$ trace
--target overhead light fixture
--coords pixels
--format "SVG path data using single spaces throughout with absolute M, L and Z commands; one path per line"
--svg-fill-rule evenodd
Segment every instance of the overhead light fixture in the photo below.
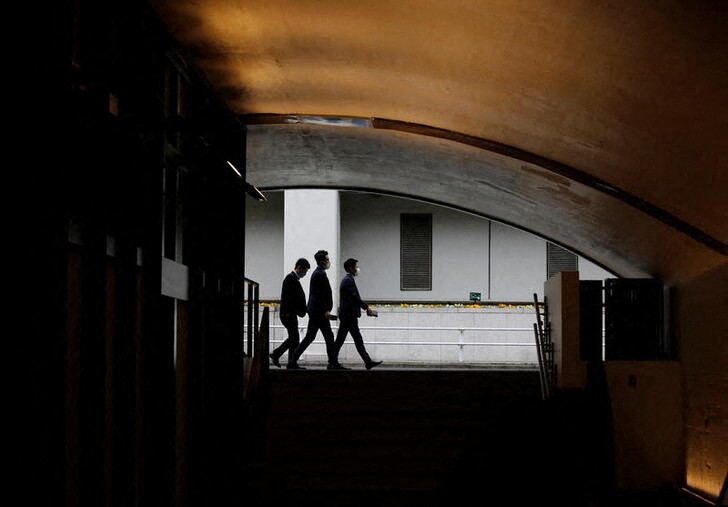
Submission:
M 226 161 L 227 163 L 230 167 L 237 175 L 239 177 L 242 179 L 242 175 L 238 170 L 230 161 Z
M 245 182 L 245 190 L 247 194 L 257 200 L 262 202 L 267 200 L 264 194 L 256 187 L 248 182 Z
M 250 183 L 244 180 L 244 185 L 245 191 L 248 195 L 258 201 L 267 201 L 267 199 L 263 193 L 256 187 Z M 228 160 L 226 161 L 229 166 L 235 173 L 239 178 L 243 179 L 242 175 L 238 169 Z

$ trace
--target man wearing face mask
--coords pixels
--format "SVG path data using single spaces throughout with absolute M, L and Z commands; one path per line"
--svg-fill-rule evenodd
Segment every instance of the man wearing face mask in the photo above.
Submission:
M 377 316 L 377 312 L 369 307 L 361 298 L 354 278 L 359 275 L 358 259 L 350 258 L 344 262 L 344 268 L 347 273 L 340 284 L 339 327 L 335 343 L 336 360 L 338 364 L 338 354 L 346 338 L 347 333 L 351 333 L 356 348 L 364 363 L 367 370 L 380 365 L 383 361 L 373 361 L 366 350 L 358 324 L 362 309 L 366 310 L 368 316 Z
M 319 330 L 322 332 L 326 345 L 328 360 L 328 369 L 345 369 L 336 359 L 334 344 L 334 336 L 330 325 L 331 311 L 333 305 L 331 288 L 326 271 L 331 266 L 327 251 L 320 250 L 314 255 L 317 265 L 310 279 L 308 307 L 307 308 L 309 319 L 306 335 L 297 348 L 294 355 L 294 361 L 297 361 L 306 349 L 314 340 Z
M 299 258 L 296 262 L 293 270 L 284 279 L 282 286 L 279 315 L 281 321 L 288 333 L 288 338 L 269 355 L 275 366 L 280 367 L 280 357 L 288 350 L 288 356 L 287 369 L 305 369 L 298 365 L 294 353 L 299 344 L 298 317 L 305 317 L 307 309 L 305 294 L 299 280 L 305 276 L 310 267 L 310 263 L 304 258 Z

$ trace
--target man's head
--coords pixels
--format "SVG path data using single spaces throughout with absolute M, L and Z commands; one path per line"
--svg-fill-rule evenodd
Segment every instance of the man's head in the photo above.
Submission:
M 306 274 L 310 267 L 310 264 L 308 260 L 304 258 L 300 258 L 295 262 L 294 272 L 296 272 L 299 278 L 303 278 Z
M 330 263 L 328 256 L 328 252 L 325 250 L 320 250 L 315 253 L 314 257 L 316 261 L 318 266 L 328 270 Z
M 359 271 L 358 266 L 358 260 L 353 258 L 348 258 L 344 263 L 344 268 L 346 272 L 351 274 L 354 276 L 358 275 Z

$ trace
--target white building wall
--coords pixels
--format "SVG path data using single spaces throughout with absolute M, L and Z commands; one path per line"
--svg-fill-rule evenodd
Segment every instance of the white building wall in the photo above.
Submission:
M 607 271 L 586 259 L 579 257 L 578 265 L 579 273 L 579 280 L 603 280 L 607 278 L 617 278 L 614 274 Z
M 542 239 L 529 233 L 495 222 L 491 222 L 491 287 L 490 298 L 494 301 L 533 301 L 533 294 L 538 293 L 539 300 L 543 300 L 543 285 L 546 278 L 546 242 Z
M 433 293 L 437 299 L 451 301 L 468 301 L 470 292 L 480 293 L 482 302 L 487 299 L 489 254 L 488 221 L 478 217 L 442 208 L 434 208 L 437 212 L 433 214 Z
M 363 299 L 399 299 L 399 222 L 395 222 L 392 199 L 384 196 L 354 193 L 342 194 L 340 202 L 342 234 L 341 239 L 341 253 L 343 261 L 351 257 L 358 259 L 361 274 L 356 281 Z M 420 204 L 413 201 L 400 201 L 401 209 L 414 210 L 421 213 L 422 208 Z M 417 295 L 412 293 L 412 298 Z
M 245 276 L 261 284 L 259 298 L 264 299 L 279 299 L 282 280 L 287 271 L 283 271 L 284 231 L 283 214 L 283 192 L 271 192 L 266 194 L 268 202 L 259 202 L 252 199 L 246 199 L 245 258 Z
M 488 284 L 488 221 L 448 209 L 410 200 L 360 193 L 346 193 L 341 196 L 341 254 L 342 261 L 349 257 L 357 258 L 362 272 L 357 284 L 364 299 L 423 301 L 467 301 L 470 291 L 482 293 L 484 299 Z M 432 273 L 433 291 L 400 291 L 400 213 L 430 213 L 433 217 Z
M 247 201 L 246 252 L 246 276 L 261 283 L 261 299 L 279 299 L 282 278 L 292 269 L 297 258 L 305 256 L 314 267 L 313 253 L 321 248 L 329 250 L 333 267 L 327 272 L 335 293 L 343 274 L 343 261 L 350 256 L 359 259 L 362 272 L 357 282 L 364 299 L 403 301 L 468 301 L 469 292 L 480 292 L 483 301 L 531 302 L 535 291 L 542 300 L 546 269 L 546 241 L 533 235 L 505 225 L 444 208 L 410 200 L 355 192 L 297 190 L 282 192 L 267 193 L 268 202 Z M 400 213 L 431 213 L 433 217 L 433 291 L 400 291 Z M 614 276 L 580 256 L 579 261 L 580 279 L 602 279 Z M 309 276 L 301 282 L 308 294 Z M 302 214 L 305 207 L 311 207 L 310 214 Z M 289 217 L 284 227 L 284 216 Z

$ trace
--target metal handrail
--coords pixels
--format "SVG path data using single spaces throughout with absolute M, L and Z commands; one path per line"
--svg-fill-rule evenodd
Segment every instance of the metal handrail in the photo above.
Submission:
M 255 348 L 252 356 L 249 374 L 244 385 L 244 396 L 250 400 L 259 393 L 264 384 L 264 380 L 269 369 L 268 359 L 269 351 L 269 308 L 264 308 L 260 326 L 255 333 Z
M 509 327 L 511 328 L 489 327 L 461 327 L 457 326 L 435 327 L 421 327 L 399 326 L 359 326 L 359 330 L 400 330 L 417 331 L 440 330 L 476 331 L 518 331 L 522 332 L 531 331 L 532 329 L 528 327 L 519 328 Z M 281 329 L 285 329 L 285 326 L 281 325 L 271 325 L 271 328 Z M 305 330 L 308 326 L 299 326 L 299 330 Z M 338 326 L 332 326 L 332 330 L 338 329 Z
M 423 341 L 387 341 L 367 340 L 365 344 L 386 345 L 427 345 L 450 346 L 457 346 L 461 347 L 470 346 L 503 346 L 526 347 L 535 347 L 535 343 L 513 342 L 445 342 Z M 280 339 L 275 339 L 270 342 L 273 343 L 281 343 L 286 340 Z
M 418 327 L 396 326 L 363 326 L 359 329 L 363 331 L 390 330 L 403 330 L 415 332 L 420 331 L 459 331 L 459 341 L 395 341 L 389 340 L 385 341 L 366 339 L 367 345 L 385 345 L 389 346 L 404 345 L 429 346 L 458 346 L 459 361 L 463 362 L 463 352 L 465 347 L 535 347 L 535 343 L 529 342 L 473 342 L 463 341 L 465 331 L 476 332 L 482 331 L 509 332 L 513 331 L 520 332 L 525 332 L 530 330 L 530 328 L 519 328 L 487 327 L 443 326 L 438 327 L 426 326 Z M 269 327 L 277 329 L 285 329 L 284 325 L 272 325 Z M 270 339 L 271 343 L 281 343 L 285 339 Z M 302 325 L 298 329 L 303 332 L 308 326 Z M 339 326 L 332 326 L 332 331 L 336 332 Z
M 247 343 L 243 352 L 247 357 L 252 357 L 254 352 L 253 343 L 253 338 L 255 333 L 259 328 L 259 310 L 260 306 L 259 291 L 259 283 L 246 277 L 245 277 L 242 284 L 247 285 L 247 298 L 245 301 L 247 308 L 248 317 L 247 318 Z
M 540 311 L 538 299 L 538 295 L 534 292 L 534 308 L 536 316 L 536 321 L 533 325 L 533 328 L 537 350 L 541 389 L 542 399 L 550 398 L 555 384 L 554 349 L 550 337 L 550 327 L 548 321 L 548 314 L 545 298 L 543 303 L 544 309 L 543 315 Z

